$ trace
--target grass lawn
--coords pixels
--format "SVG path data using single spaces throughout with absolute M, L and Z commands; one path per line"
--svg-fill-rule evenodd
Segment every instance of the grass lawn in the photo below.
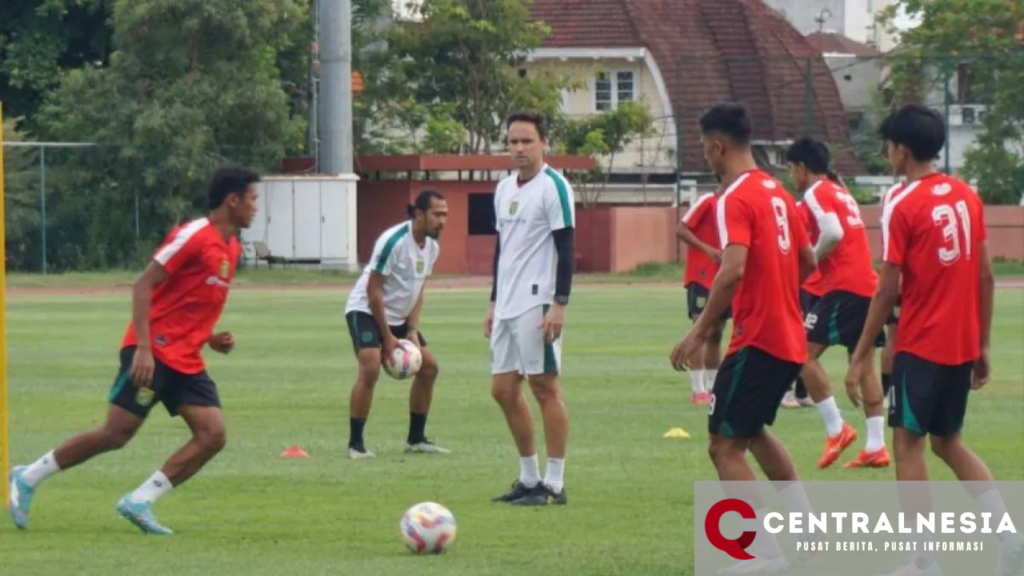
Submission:
M 228 357 L 207 354 L 211 374 L 219 384 L 229 429 L 228 448 L 200 475 L 159 502 L 156 515 L 178 533 L 168 538 L 145 537 L 113 513 L 116 500 L 148 477 L 187 436 L 182 422 L 169 419 L 159 406 L 131 446 L 50 479 L 38 492 L 30 529 L 22 534 L 0 517 L 0 557 L 4 574 L 261 575 L 312 574 L 490 576 L 692 575 L 693 481 L 715 479 L 706 454 L 706 408 L 688 405 L 689 377 L 670 370 L 668 351 L 685 328 L 683 291 L 678 286 L 578 288 L 569 316 L 564 351 L 565 384 L 572 425 L 566 476 L 569 507 L 517 510 L 488 501 L 511 483 L 518 471 L 518 460 L 502 417 L 489 392 L 488 348 L 480 327 L 486 301 L 486 289 L 430 290 L 421 325 L 443 367 L 427 432 L 453 454 L 410 457 L 401 452 L 408 423 L 407 384 L 381 379 L 366 435 L 377 460 L 352 462 L 346 456 L 348 394 L 356 365 L 342 315 L 346 292 L 333 287 L 309 291 L 243 290 L 233 293 L 220 327 L 234 331 L 239 347 Z M 75 431 L 99 423 L 116 366 L 117 348 L 130 311 L 127 293 L 89 295 L 12 295 L 7 299 L 12 462 L 31 461 Z M 991 385 L 972 396 L 964 435 L 1000 480 L 1024 479 L 1024 365 L 1024 289 L 998 291 Z M 824 432 L 815 410 L 783 411 L 774 430 L 790 448 L 802 477 L 815 480 L 893 479 L 893 469 L 876 471 L 816 470 Z M 427 499 L 443 503 L 455 513 L 460 532 L 448 555 L 417 558 L 403 551 L 397 525 L 405 508 Z M 837 387 L 844 370 L 844 353 L 829 351 L 825 366 Z M 279 453 L 294 442 L 310 452 L 309 459 L 281 459 Z M 840 393 L 842 413 L 864 434 L 863 420 Z M 668 429 L 681 425 L 693 435 L 688 441 L 661 437 Z M 928 455 L 934 479 L 952 479 L 936 458 Z

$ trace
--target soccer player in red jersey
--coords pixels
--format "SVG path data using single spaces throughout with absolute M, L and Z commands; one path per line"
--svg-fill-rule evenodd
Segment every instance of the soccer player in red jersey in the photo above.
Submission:
M 847 378 L 848 386 L 856 387 L 873 378 L 872 359 L 875 342 L 898 298 L 902 304 L 892 377 L 894 397 L 889 410 L 889 425 L 893 428 L 897 480 L 922 482 L 928 479 L 925 457 L 926 443 L 967 486 L 980 509 L 1002 519 L 1007 510 L 985 463 L 964 444 L 961 433 L 970 392 L 985 386 L 990 376 L 989 349 L 994 297 L 994 280 L 989 255 L 983 205 L 977 194 L 963 181 L 936 171 L 932 164 L 944 145 L 946 128 L 939 113 L 920 105 L 905 105 L 884 120 L 880 128 L 894 172 L 906 179 L 887 201 L 882 218 L 883 264 L 879 285 L 870 307 L 867 321 L 854 353 Z M 1024 540 L 1019 535 L 1002 533 L 999 576 L 1017 575 L 1024 565 Z M 894 573 L 903 576 L 937 576 L 942 573 L 931 552 L 918 552 L 914 562 Z
M 135 491 L 124 496 L 116 506 L 117 513 L 148 534 L 172 534 L 153 517 L 152 507 L 156 500 L 194 475 L 225 446 L 226 433 L 216 386 L 208 374 L 200 352 L 204 345 L 226 355 L 236 344 L 230 332 L 213 332 L 224 306 L 242 248 L 236 236 L 240 228 L 248 228 L 257 210 L 255 184 L 260 179 L 256 173 L 237 167 L 223 167 L 213 174 L 208 190 L 210 214 L 179 227 L 171 240 L 163 244 L 135 283 L 132 296 L 133 317 L 126 330 L 120 350 L 120 369 L 111 390 L 105 422 L 97 428 L 75 435 L 28 466 L 15 467 L 10 474 L 10 513 L 17 528 L 26 528 L 32 499 L 42 481 L 106 452 L 123 448 L 133 437 L 157 402 L 162 402 L 171 416 L 181 416 L 192 432 L 192 438 Z
M 795 184 L 804 191 L 802 203 L 809 211 L 812 236 L 816 237 L 815 251 L 824 285 L 824 293 L 805 317 L 809 358 L 802 370 L 802 377 L 826 427 L 827 436 L 824 449 L 818 464 L 820 468 L 828 468 L 857 437 L 856 429 L 844 421 L 830 387 L 827 374 L 818 359 L 830 346 L 843 345 L 851 355 L 863 330 L 871 298 L 877 285 L 867 233 L 857 202 L 837 181 L 829 166 L 830 154 L 826 144 L 810 138 L 800 138 L 786 151 L 790 174 Z M 868 434 L 865 449 L 845 467 L 887 467 L 891 459 L 885 445 L 882 387 L 875 380 L 868 380 L 864 390 L 848 391 L 856 406 L 862 396 Z M 876 345 L 884 346 L 884 336 Z
M 717 203 L 717 218 L 723 255 L 720 269 L 713 282 L 706 307 L 692 329 L 674 348 L 669 358 L 676 369 L 688 368 L 693 356 L 731 303 L 734 327 L 727 353 L 715 380 L 709 406 L 709 452 L 721 481 L 752 481 L 756 478 L 745 457 L 750 450 L 770 481 L 784 483 L 780 495 L 790 510 L 811 513 L 811 508 L 787 450 L 765 427 L 772 425 L 784 394 L 799 373 L 807 352 L 798 288 L 817 266 L 806 230 L 798 215 L 793 197 L 772 177 L 756 167 L 750 144 L 752 126 L 745 107 L 735 104 L 719 104 L 708 110 L 700 120 L 705 157 L 726 188 Z M 743 573 L 780 571 L 789 567 L 774 535 L 759 530 L 750 551 L 757 559 L 741 562 Z M 759 524 L 767 512 L 760 495 L 753 489 L 743 497 L 754 506 Z
M 718 271 L 721 260 L 716 212 L 717 198 L 716 193 L 708 193 L 699 197 L 681 219 L 676 232 L 678 238 L 688 245 L 684 286 L 687 291 L 688 317 L 695 322 L 705 308 L 712 282 Z M 712 328 L 699 355 L 700 359 L 697 366 L 690 370 L 691 380 L 691 404 L 707 404 L 710 397 L 708 391 L 713 384 L 721 361 L 720 344 L 726 321 L 732 314 L 727 310 Z

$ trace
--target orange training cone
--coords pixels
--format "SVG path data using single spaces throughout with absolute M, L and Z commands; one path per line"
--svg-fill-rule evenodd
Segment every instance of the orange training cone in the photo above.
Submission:
M 293 444 L 281 454 L 282 457 L 287 458 L 303 458 L 308 457 L 308 453 L 302 449 L 297 445 Z

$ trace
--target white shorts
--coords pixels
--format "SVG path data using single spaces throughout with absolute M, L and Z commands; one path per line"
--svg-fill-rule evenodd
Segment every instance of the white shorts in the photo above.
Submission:
M 562 335 L 552 343 L 545 343 L 541 327 L 544 315 L 549 307 L 545 305 L 532 308 L 516 318 L 496 320 L 494 322 L 490 341 L 492 374 L 501 374 L 515 372 L 528 376 L 549 373 L 559 374 L 561 370 Z

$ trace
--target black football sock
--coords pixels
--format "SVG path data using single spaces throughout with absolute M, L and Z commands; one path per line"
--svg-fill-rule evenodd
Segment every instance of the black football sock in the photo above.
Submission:
M 882 380 L 883 392 L 884 396 L 888 396 L 892 385 L 890 379 L 891 375 L 887 373 L 882 373 Z
M 363 440 L 363 431 L 366 421 L 352 418 L 350 420 L 350 436 L 349 447 L 351 448 L 364 449 Z
M 425 441 L 425 428 L 427 417 L 426 413 L 422 414 L 410 413 L 410 425 L 407 443 L 411 445 L 417 444 Z
M 804 383 L 803 379 L 798 377 L 795 388 L 795 394 L 796 398 L 800 399 L 804 399 L 808 397 L 808 393 Z

